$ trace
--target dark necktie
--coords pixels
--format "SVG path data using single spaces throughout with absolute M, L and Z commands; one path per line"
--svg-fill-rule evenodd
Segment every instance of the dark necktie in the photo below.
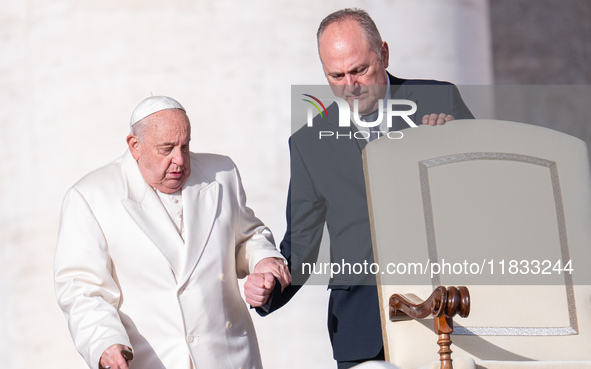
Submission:
M 368 141 L 370 142 L 380 137 L 379 136 L 380 127 L 381 126 L 377 125 L 373 127 L 368 127 L 370 132 L 369 140 Z M 379 112 L 378 110 L 377 110 L 372 113 L 367 115 L 361 115 L 360 119 L 365 122 L 374 122 L 377 120 Z

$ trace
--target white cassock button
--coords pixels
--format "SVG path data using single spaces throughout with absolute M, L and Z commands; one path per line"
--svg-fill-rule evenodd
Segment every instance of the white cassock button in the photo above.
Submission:
M 187 335 L 186 339 L 188 343 L 192 343 L 194 340 L 194 336 L 192 335 Z
M 229 320 L 226 324 L 226 328 L 229 330 L 230 328 L 231 330 L 232 324 Z
M 225 276 L 223 272 L 221 275 L 220 273 L 220 279 L 223 283 L 225 280 Z
M 178 203 L 179 201 L 179 200 L 175 198 L 174 201 L 174 203 Z

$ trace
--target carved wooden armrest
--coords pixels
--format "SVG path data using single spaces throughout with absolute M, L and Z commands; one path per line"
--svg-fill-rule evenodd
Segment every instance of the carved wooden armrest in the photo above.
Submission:
M 389 300 L 389 317 L 391 321 L 398 320 L 402 316 L 407 316 L 411 318 L 418 319 L 425 318 L 429 316 L 434 316 L 434 327 L 435 333 L 439 335 L 438 345 L 440 346 L 439 354 L 441 363 L 440 369 L 453 369 L 452 363 L 450 346 L 452 342 L 450 336 L 453 331 L 453 322 L 452 318 L 457 314 L 463 318 L 468 317 L 470 310 L 470 298 L 468 289 L 464 286 L 456 287 L 448 287 L 438 286 L 425 301 L 420 301 L 415 295 L 411 294 L 406 295 L 396 294 L 392 295 Z

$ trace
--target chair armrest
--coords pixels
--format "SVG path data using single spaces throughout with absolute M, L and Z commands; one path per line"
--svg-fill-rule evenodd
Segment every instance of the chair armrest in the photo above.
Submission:
M 464 318 L 468 316 L 470 311 L 470 297 L 468 289 L 464 286 L 456 287 L 450 287 L 438 286 L 426 300 L 422 301 L 414 294 L 393 294 L 390 298 L 389 303 L 390 315 L 389 313 L 390 320 L 397 320 L 401 317 L 407 316 L 414 319 L 420 319 L 425 318 L 431 315 L 436 318 L 443 316 L 450 318 L 459 313 L 460 317 Z
M 421 301 L 416 295 L 412 294 L 400 295 L 402 294 L 393 294 L 389 300 L 389 317 L 391 321 L 409 318 L 414 319 L 421 319 L 430 316 L 434 316 L 434 332 L 440 336 L 437 343 L 440 347 L 439 353 L 440 357 L 440 369 L 453 369 L 451 355 L 452 351 L 450 347 L 452 342 L 450 335 L 453 331 L 453 322 L 452 318 L 457 314 L 464 318 L 468 316 L 470 311 L 470 297 L 468 289 L 464 286 L 456 287 L 448 287 L 438 286 L 425 301 Z

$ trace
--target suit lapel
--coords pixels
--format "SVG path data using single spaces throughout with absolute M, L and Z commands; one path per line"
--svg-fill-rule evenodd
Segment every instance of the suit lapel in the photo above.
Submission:
M 196 158 L 192 157 L 191 163 L 192 167 L 192 174 L 183 189 L 182 195 L 185 233 L 186 235 L 187 252 L 185 260 L 184 272 L 180 281 L 179 285 L 184 284 L 195 268 L 204 251 L 208 241 L 218 212 L 219 194 L 219 183 L 215 181 L 211 181 L 202 176 L 196 163 Z
M 418 101 L 413 95 L 413 93 L 409 86 L 404 79 L 400 79 L 389 74 L 388 74 L 390 82 L 391 95 L 391 99 L 398 99 L 409 100 L 413 101 L 418 105 Z M 398 131 L 404 129 L 409 128 L 409 126 L 402 117 L 397 116 L 393 117 L 392 126 L 388 131 Z M 408 117 L 418 125 L 421 123 L 416 121 L 416 113 Z
M 155 191 L 147 184 L 143 178 L 136 162 L 128 151 L 124 157 L 123 162 L 124 171 L 127 178 L 128 190 L 128 197 L 122 200 L 123 205 L 136 223 L 160 250 L 167 259 L 178 280 L 183 271 L 183 260 L 182 253 L 185 247 L 182 239 Z
M 388 76 L 390 84 L 390 96 L 388 96 L 388 99 L 398 99 L 415 100 L 412 98 L 413 92 L 404 84 L 406 80 L 395 77 L 388 73 Z M 409 128 L 408 124 L 399 116 L 393 117 L 392 126 L 388 131 L 397 131 L 403 129 Z M 360 140 L 355 140 L 357 143 L 361 151 L 362 151 L 368 143 L 366 139 L 358 139 Z M 351 121 L 351 130 L 354 135 L 358 130 L 357 126 Z M 416 122 L 416 113 L 408 117 L 414 122 Z
M 363 175 L 362 164 L 362 159 L 361 152 L 362 148 L 357 141 L 366 141 L 364 140 L 357 140 L 353 135 L 357 130 L 355 125 L 351 122 L 349 127 L 340 127 L 338 124 L 338 109 L 335 102 L 329 108 L 333 107 L 333 111 L 329 111 L 329 117 L 326 124 L 330 126 L 331 131 L 337 132 L 340 138 L 332 137 L 328 140 L 335 150 L 337 157 L 341 160 L 343 165 L 350 170 L 354 178 L 362 184 L 365 183 Z M 351 138 L 345 137 L 351 134 Z

